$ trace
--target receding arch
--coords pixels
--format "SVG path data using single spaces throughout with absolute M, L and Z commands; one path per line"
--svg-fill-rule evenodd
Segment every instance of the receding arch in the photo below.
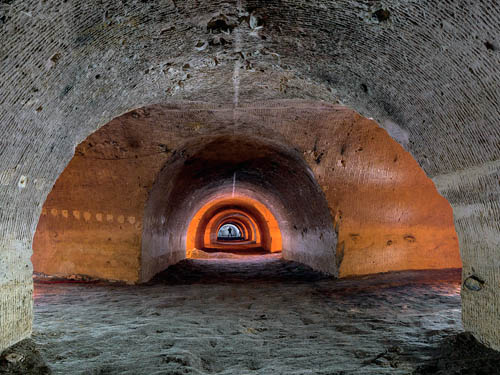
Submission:
M 223 227 L 227 225 L 234 225 L 239 229 L 240 235 L 243 240 L 250 241 L 253 234 L 252 228 L 248 225 L 248 221 L 244 219 L 241 219 L 233 217 L 228 217 L 221 222 L 216 228 L 217 234 L 216 238 L 220 237 L 219 233 L 224 230 Z
M 202 248 L 206 246 L 205 240 L 207 229 L 210 233 L 214 233 L 217 227 L 216 225 L 208 226 L 216 220 L 218 215 L 228 211 L 235 211 L 246 212 L 255 221 L 260 245 L 270 252 L 282 251 L 282 237 L 278 222 L 272 213 L 266 206 L 255 199 L 243 196 L 234 197 L 224 197 L 211 201 L 206 204 L 194 215 L 189 224 L 186 237 L 186 251 L 196 248 Z
M 243 137 L 227 134 L 196 141 L 183 147 L 190 151 L 187 157 L 180 155 L 169 162 L 159 175 L 146 204 L 142 259 L 145 263 L 144 272 L 156 272 L 186 255 L 185 250 L 203 246 L 203 242 L 207 237 L 206 227 L 215 214 L 215 210 L 234 209 L 249 212 L 263 247 L 272 252 L 283 250 L 283 257 L 302 261 L 330 273 L 336 274 L 335 251 L 335 235 L 329 210 L 323 193 L 302 156 L 284 142 L 254 135 Z M 165 253 L 165 261 L 158 261 L 157 253 Z M 293 188 L 300 185 L 300 194 Z M 148 271 L 148 262 L 155 271 Z M 209 216 L 203 215 L 211 207 Z
M 77 148 L 76 155 L 48 198 L 40 219 L 40 229 L 35 236 L 35 249 L 54 247 L 58 253 L 50 254 L 35 251 L 34 260 L 36 271 L 61 275 L 83 274 L 94 277 L 132 282 L 138 282 L 143 259 L 139 254 L 143 239 L 144 208 L 151 188 L 164 166 L 174 182 L 177 174 L 190 164 L 200 165 L 196 159 L 205 147 L 210 147 L 208 153 L 220 151 L 215 147 L 228 147 L 237 151 L 239 145 L 261 160 L 254 165 L 272 176 L 255 192 L 255 186 L 242 184 L 239 173 L 228 174 L 224 184 L 231 185 L 234 177 L 238 187 L 246 186 L 256 198 L 273 200 L 272 206 L 282 213 L 279 219 L 289 236 L 284 236 L 284 257 L 294 248 L 292 238 L 299 238 L 303 254 L 307 254 L 306 241 L 313 219 L 300 219 L 305 224 L 298 224 L 295 217 L 282 208 L 297 200 L 296 192 L 302 202 L 289 212 L 308 210 L 315 197 L 324 195 L 327 204 L 316 206 L 321 212 L 326 205 L 331 213 L 325 221 L 335 225 L 339 238 L 339 245 L 329 253 L 343 253 L 337 262 L 340 277 L 404 269 L 439 268 L 460 265 L 449 204 L 435 192 L 434 187 L 414 160 L 375 123 L 344 107 L 300 101 L 274 103 L 271 109 L 258 104 L 239 113 L 242 122 L 251 123 L 259 116 L 259 127 L 243 141 L 223 132 L 221 126 L 232 113 L 232 109 L 220 107 L 215 111 L 195 103 L 184 103 L 185 110 L 173 105 L 153 106 L 122 116 L 92 135 Z M 309 193 L 289 191 L 278 200 L 271 180 L 277 180 L 276 171 L 280 164 L 290 170 L 297 170 Z M 79 248 L 72 254 L 81 254 L 83 262 L 76 258 L 70 262 L 81 267 L 73 268 L 60 261 L 65 257 L 64 247 L 72 248 L 76 244 Z M 62 227 L 56 242 L 51 238 L 48 224 Z M 125 230 L 130 230 L 130 240 L 115 242 L 113 231 L 122 238 Z M 169 261 L 182 260 L 185 244 L 173 247 L 182 250 Z M 192 127 L 193 121 L 209 114 L 211 119 Z M 276 155 L 280 163 L 264 161 L 263 155 Z M 78 226 L 81 238 L 65 237 Z M 309 127 L 315 128 L 315 133 L 306 137 L 300 131 Z M 134 196 L 128 208 L 121 196 Z M 289 175 L 290 186 L 299 186 L 295 176 Z M 125 249 L 131 253 L 109 256 L 113 251 L 121 251 Z M 293 154 L 292 161 L 284 162 L 283 155 Z M 82 229 L 99 231 L 99 235 L 90 235 Z M 208 230 L 205 234 L 205 243 L 212 241 Z M 264 154 L 254 154 L 263 144 Z M 288 191 L 281 181 L 277 181 L 282 191 Z M 234 171 L 241 164 L 229 162 Z M 71 200 L 61 199 L 67 194 L 71 190 Z M 344 140 L 337 134 L 351 134 Z M 229 161 L 234 152 L 223 156 Z M 255 178 L 245 172 L 244 179 Z M 110 270 L 109 261 L 118 266 Z M 363 176 L 364 181 L 361 185 L 357 176 Z M 163 214 L 158 220 L 167 220 Z M 216 191 L 211 186 L 208 192 Z
M 343 1 L 327 1 L 321 5 L 287 2 L 277 9 L 259 2 L 226 4 L 223 12 L 238 13 L 242 10 L 264 9 L 267 22 L 254 31 L 244 16 L 230 27 L 235 31 L 224 45 L 213 42 L 208 23 L 221 10 L 219 2 L 207 1 L 197 8 L 181 6 L 182 16 L 169 19 L 169 33 L 164 33 L 164 20 L 170 10 L 158 14 L 140 3 L 128 2 L 117 7 L 112 1 L 97 6 L 90 2 L 77 7 L 63 6 L 55 14 L 53 7 L 27 1 L 21 6 L 7 4 L 1 39 L 5 51 L 2 69 L 3 105 L 0 111 L 2 148 L 1 180 L 4 191 L 2 233 L 2 285 L 11 289 L 1 300 L 5 323 L 0 335 L 0 348 L 30 334 L 31 242 L 44 201 L 57 177 L 71 158 L 74 146 L 100 126 L 130 110 L 162 101 L 167 96 L 173 99 L 208 100 L 240 107 L 248 101 L 290 98 L 311 98 L 334 102 L 341 100 L 363 113 L 374 117 L 411 152 L 455 208 L 455 217 L 464 263 L 464 279 L 473 276 L 485 279 L 486 293 L 464 290 L 464 322 L 479 338 L 496 348 L 500 348 L 500 336 L 494 328 L 498 326 L 498 253 L 499 139 L 497 94 L 499 69 L 495 28 L 500 15 L 496 0 L 484 0 L 466 9 L 468 17 L 456 17 L 465 13 L 461 2 L 391 2 L 389 8 L 381 13 L 379 3 L 363 6 Z M 233 61 L 234 36 L 240 38 L 243 63 Z M 26 22 L 27 9 L 36 8 L 39 16 L 36 23 Z M 186 36 L 185 21 L 195 19 L 200 21 Z M 196 39 L 202 41 L 203 51 L 191 47 Z M 19 324 L 19 305 L 24 312 L 23 324 Z M 450 48 L 452 41 L 464 48 Z M 131 22 L 122 22 L 125 14 L 130 17 Z M 106 22 L 102 16 L 103 6 L 106 10 Z M 217 53 L 217 61 L 207 57 Z
M 204 246 L 217 240 L 215 235 L 219 227 L 228 221 L 238 222 L 244 228 L 246 235 L 246 240 L 261 243 L 261 236 L 255 221 L 246 212 L 235 209 L 229 209 L 220 212 L 213 216 L 213 217 L 206 226 L 204 241 Z
M 225 223 L 218 229 L 217 234 L 217 240 L 245 240 L 245 233 L 242 227 L 238 223 L 229 221 L 229 222 Z

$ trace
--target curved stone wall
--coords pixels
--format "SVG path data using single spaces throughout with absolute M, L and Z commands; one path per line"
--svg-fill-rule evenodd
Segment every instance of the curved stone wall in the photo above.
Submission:
M 142 280 L 146 281 L 169 265 L 185 257 L 185 251 L 200 245 L 205 236 L 206 227 L 217 211 L 229 208 L 241 209 L 250 213 L 260 229 L 262 246 L 272 252 L 282 250 L 285 258 L 302 262 L 322 271 L 337 274 L 335 258 L 336 237 L 330 212 L 323 193 L 312 175 L 310 170 L 300 154 L 288 146 L 253 136 L 227 135 L 223 136 L 213 135 L 192 142 L 184 147 L 185 152 L 170 160 L 160 173 L 146 203 L 142 253 Z
M 233 104 L 234 123 L 238 125 L 238 109 L 246 103 L 264 99 L 304 98 L 346 103 L 366 115 L 374 117 L 398 142 L 408 149 L 453 206 L 464 267 L 464 278 L 480 279 L 482 287 L 462 290 L 464 327 L 486 344 L 500 349 L 499 325 L 500 297 L 499 278 L 500 198 L 500 138 L 498 88 L 500 59 L 497 27 L 500 15 L 496 0 L 474 2 L 425 0 L 420 2 L 343 0 L 305 3 L 289 0 L 274 4 L 262 1 L 147 2 L 42 2 L 30 0 L 8 2 L 0 6 L 0 77 L 2 92 L 0 99 L 0 186 L 2 195 L 0 217 L 0 305 L 1 316 L 0 349 L 29 334 L 31 318 L 31 244 L 42 205 L 56 179 L 72 157 L 74 147 L 100 126 L 131 109 L 167 100 L 188 99 Z M 223 14 L 227 24 L 209 22 Z
M 108 139 L 97 134 L 78 147 L 77 153 L 60 177 L 45 202 L 34 239 L 32 261 L 36 273 L 66 277 L 73 275 L 81 275 L 111 280 L 118 280 L 132 283 L 138 281 L 140 265 L 140 248 L 142 232 L 142 218 L 148 190 L 152 184 L 152 180 L 160 168 L 157 158 L 149 156 L 135 158 L 133 149 L 126 155 L 110 155 L 106 146 Z M 84 150 L 88 144 L 96 145 L 97 149 Z M 114 142 L 120 142 L 118 137 Z

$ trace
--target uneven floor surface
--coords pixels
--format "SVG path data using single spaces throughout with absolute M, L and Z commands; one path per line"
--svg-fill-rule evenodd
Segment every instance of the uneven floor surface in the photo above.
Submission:
M 460 274 L 459 270 L 404 272 L 392 273 L 353 279 L 333 280 L 297 263 L 280 260 L 278 255 L 249 257 L 244 260 L 186 260 L 171 267 L 148 285 L 134 286 L 95 284 L 35 283 L 35 315 L 34 342 L 55 374 L 385 374 L 436 373 L 449 355 L 450 342 L 460 341 L 462 329 L 460 313 Z M 457 372 L 452 372 L 454 364 L 446 365 L 443 373 L 480 373 L 490 365 L 475 351 L 469 359 L 460 354 Z M 468 367 L 474 370 L 458 372 Z

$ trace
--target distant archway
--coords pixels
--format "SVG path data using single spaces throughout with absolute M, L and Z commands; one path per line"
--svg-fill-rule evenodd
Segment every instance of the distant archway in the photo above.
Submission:
M 224 225 L 234 225 L 233 216 L 238 217 L 245 223 L 247 228 L 254 228 L 255 233 L 252 237 L 257 239 L 253 243 L 270 252 L 277 252 L 282 250 L 282 237 L 280 228 L 277 220 L 268 208 L 263 204 L 254 199 L 243 196 L 216 199 L 206 204 L 195 214 L 189 225 L 186 238 L 186 251 L 188 252 L 193 249 L 203 249 L 209 247 L 224 246 L 219 241 L 218 233 Z M 222 216 L 222 222 L 217 226 L 217 219 Z M 224 219 L 229 221 L 227 224 Z
M 219 229 L 217 233 L 217 240 L 220 241 L 236 241 L 243 240 L 244 238 L 242 230 L 237 223 L 230 222 L 222 225 Z

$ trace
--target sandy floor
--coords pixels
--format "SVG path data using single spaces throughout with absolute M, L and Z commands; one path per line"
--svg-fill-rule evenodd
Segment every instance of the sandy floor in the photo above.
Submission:
M 34 341 L 55 374 L 379 374 L 408 374 L 432 359 L 437 349 L 445 339 L 462 331 L 460 315 L 460 275 L 458 271 L 430 271 L 395 273 L 350 280 L 330 280 L 299 264 L 283 261 L 274 255 L 266 258 L 256 257 L 245 260 L 187 260 L 171 268 L 148 286 L 128 286 L 93 284 L 36 284 Z

